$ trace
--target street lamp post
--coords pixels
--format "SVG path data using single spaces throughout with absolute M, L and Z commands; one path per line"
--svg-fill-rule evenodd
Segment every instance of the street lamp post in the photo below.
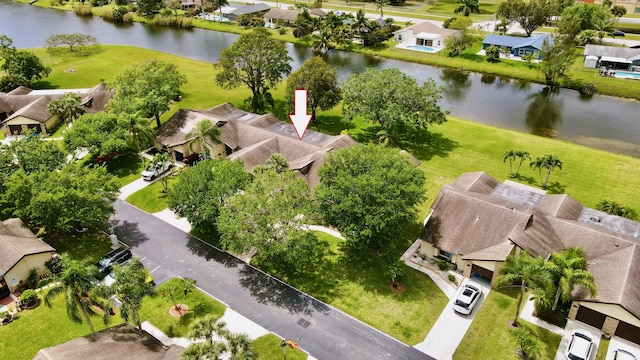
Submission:
M 281 345 L 280 345 L 283 351 L 283 360 L 286 360 L 286 349 L 287 345 L 285 340 L 282 340 Z

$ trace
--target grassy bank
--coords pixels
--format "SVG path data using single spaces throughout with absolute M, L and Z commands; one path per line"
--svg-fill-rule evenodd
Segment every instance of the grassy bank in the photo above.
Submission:
M 447 68 L 460 69 L 533 82 L 543 83 L 544 79 L 538 70 L 536 65 L 530 65 L 520 61 L 502 59 L 495 63 L 487 63 L 485 56 L 475 55 L 481 47 L 481 43 L 477 43 L 472 48 L 465 50 L 461 56 L 452 58 L 436 54 L 429 54 L 394 48 L 396 44 L 391 38 L 378 49 L 372 49 L 353 44 L 339 49 L 394 59 Z M 584 69 L 582 62 L 582 56 L 578 56 L 567 78 L 561 80 L 562 86 L 569 88 L 580 90 L 584 84 L 593 84 L 599 93 L 613 96 L 640 99 L 640 82 L 627 79 L 608 78 L 599 76 L 597 71 L 590 69 Z M 415 9 L 408 13 L 393 11 L 386 11 L 386 16 L 408 16 L 428 19 L 444 19 L 458 5 L 451 1 L 444 1 L 434 5 L 429 5 Z M 223 23 L 194 19 L 192 24 L 196 27 L 211 30 L 241 34 L 249 33 L 252 29 L 239 27 L 236 23 Z M 274 37 L 280 40 L 298 44 L 309 45 L 313 43 L 311 37 L 295 38 L 292 34 L 292 29 L 288 28 L 284 35 L 275 30 L 271 30 Z M 484 13 L 479 16 L 486 17 L 493 13 L 496 7 L 495 2 L 486 2 L 481 8 Z M 111 9 L 113 5 L 93 8 L 92 12 L 96 16 L 100 16 L 106 10 Z M 61 6 L 53 6 L 53 8 L 71 11 L 73 7 L 68 3 Z M 48 8 L 52 7 L 49 2 L 43 0 L 35 3 L 35 5 Z M 135 16 L 133 21 L 144 22 L 151 22 L 148 18 Z M 29 0 L 18 0 L 27 4 Z M 371 13 L 376 9 L 368 9 Z
M 505 179 L 509 171 L 508 164 L 502 163 L 502 154 L 509 149 L 520 149 L 529 151 L 534 158 L 546 154 L 556 154 L 563 162 L 563 170 L 552 173 L 549 191 L 569 194 L 577 200 L 591 207 L 603 199 L 607 199 L 621 203 L 640 211 L 640 199 L 635 194 L 635 189 L 640 188 L 640 159 L 577 145 L 569 142 L 541 137 L 449 117 L 449 122 L 443 125 L 431 127 L 428 133 L 400 142 L 399 146 L 405 148 L 421 161 L 420 167 L 426 174 L 427 200 L 421 206 L 421 213 L 426 215 L 430 204 L 442 185 L 452 181 L 463 172 L 476 171 L 486 171 L 500 181 Z M 132 64 L 153 58 L 174 63 L 186 76 L 189 82 L 181 89 L 184 98 L 162 117 L 166 119 L 178 108 L 207 109 L 224 102 L 229 102 L 240 108 L 250 93 L 243 87 L 227 92 L 215 84 L 215 74 L 211 64 L 144 49 L 121 46 L 104 46 L 101 53 L 87 57 L 52 57 L 40 48 L 35 51 L 52 70 L 50 78 L 39 87 L 72 88 L 88 87 L 97 84 L 100 79 L 110 80 L 124 68 Z M 369 142 L 377 131 L 376 127 L 358 118 L 349 124 L 342 120 L 340 106 L 328 111 L 319 113 L 319 122 L 314 129 L 335 135 L 345 128 L 359 142 Z M 284 84 L 280 84 L 273 93 L 276 103 L 276 115 L 282 119 L 286 119 L 284 108 Z M 539 176 L 525 164 L 517 181 L 534 185 L 539 183 Z M 124 174 L 132 180 L 139 177 L 141 168 L 134 166 Z M 113 67 L 112 58 L 119 58 L 119 67 Z M 72 67 L 77 70 L 73 73 L 63 71 Z

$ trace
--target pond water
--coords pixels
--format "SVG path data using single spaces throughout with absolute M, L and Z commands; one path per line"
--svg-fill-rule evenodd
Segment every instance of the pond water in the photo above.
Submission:
M 572 90 L 550 91 L 542 85 L 469 72 L 451 70 L 365 55 L 334 50 L 322 55 L 329 64 L 337 68 L 341 81 L 351 73 L 363 71 L 370 66 L 378 69 L 397 68 L 421 82 L 431 78 L 444 87 L 444 96 L 440 106 L 454 116 L 499 127 L 528 132 L 543 136 L 555 137 L 590 146 L 640 157 L 640 101 L 603 96 L 584 97 Z M 198 29 L 187 30 L 141 24 L 116 25 L 95 17 L 80 17 L 70 12 L 39 8 L 6 0 L 0 0 L 0 34 L 5 34 L 12 38 L 16 47 L 42 47 L 46 38 L 53 34 L 66 33 L 85 33 L 94 36 L 103 44 L 117 44 L 139 46 L 203 61 L 216 62 L 221 51 L 236 41 L 238 35 Z M 292 66 L 296 70 L 305 60 L 318 53 L 307 47 L 286 44 L 290 55 L 294 60 Z

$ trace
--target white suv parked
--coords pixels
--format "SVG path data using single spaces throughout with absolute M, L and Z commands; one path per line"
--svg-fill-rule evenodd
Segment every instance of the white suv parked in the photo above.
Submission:
M 154 167 L 153 163 L 149 164 L 147 168 L 141 173 L 141 176 L 144 180 L 151 181 L 155 179 L 173 167 L 173 162 L 168 161 L 160 166 Z

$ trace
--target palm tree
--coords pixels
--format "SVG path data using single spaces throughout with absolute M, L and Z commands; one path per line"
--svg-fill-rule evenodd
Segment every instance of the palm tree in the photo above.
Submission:
M 201 359 L 219 360 L 226 349 L 225 345 L 222 343 L 215 343 L 211 345 L 204 343 L 192 343 L 182 352 L 180 358 L 184 360 L 203 360 Z
M 607 200 L 603 200 L 596 205 L 595 209 L 602 211 L 609 214 L 624 217 L 633 220 L 637 220 L 637 215 L 636 211 L 629 207 L 621 205 L 616 202 Z
M 525 159 L 530 160 L 531 158 L 529 152 L 521 150 L 517 150 L 516 152 L 515 150 L 515 156 L 519 158 L 519 162 L 518 167 L 514 175 L 515 178 L 519 173 L 519 171 L 523 162 Z
M 116 295 L 122 304 L 120 311 L 121 316 L 126 322 L 131 322 L 141 330 L 141 320 L 139 314 L 142 304 L 142 300 L 147 296 L 154 296 L 157 292 L 153 284 L 147 281 L 148 275 L 139 260 L 136 259 L 124 266 L 114 266 L 115 276 L 115 282 L 107 289 L 111 294 Z
M 81 101 L 81 97 L 75 93 L 70 92 L 65 94 L 60 98 L 52 100 L 48 105 L 47 109 L 50 113 L 54 115 L 58 115 L 62 120 L 69 124 L 79 117 L 84 113 L 84 109 L 80 103 Z
M 469 17 L 470 13 L 480 13 L 479 3 L 478 0 L 456 0 L 456 3 L 460 4 L 455 10 L 454 8 L 454 13 L 458 14 L 459 13 L 463 13 L 464 17 Z
M 370 28 L 369 21 L 366 17 L 364 11 L 360 10 L 358 10 L 355 20 L 352 24 L 353 29 L 355 34 L 361 39 L 362 39 L 362 33 L 365 32 L 370 31 Z
M 553 253 L 550 257 L 549 261 L 545 264 L 545 270 L 551 274 L 552 282 L 557 288 L 553 305 L 552 310 L 555 310 L 560 300 L 564 303 L 568 303 L 571 299 L 571 294 L 575 286 L 579 286 L 588 291 L 592 297 L 598 296 L 593 275 L 588 272 L 586 268 L 587 263 L 585 253 L 583 249 L 576 247 L 569 247 L 558 253 Z
M 515 177 L 514 173 L 513 172 L 513 162 L 516 158 L 517 157 L 516 153 L 517 152 L 512 149 L 506 151 L 503 155 L 503 162 L 509 161 L 510 170 L 509 175 L 509 177 Z
M 207 144 L 207 137 L 214 143 L 218 142 L 221 135 L 221 132 L 218 126 L 208 119 L 201 119 L 196 125 L 195 129 L 187 135 L 189 143 L 189 147 L 190 151 L 193 151 L 193 144 L 198 143 L 200 147 L 200 150 L 204 158 L 206 159 L 210 158 L 209 151 Z
M 501 287 L 509 285 L 520 284 L 520 293 L 518 299 L 515 317 L 513 323 L 514 326 L 518 326 L 518 320 L 522 302 L 524 298 L 526 289 L 534 289 L 539 287 L 548 288 L 549 280 L 549 274 L 543 270 L 544 266 L 544 260 L 540 257 L 532 257 L 523 249 L 518 256 L 511 255 L 507 257 L 504 263 L 499 270 L 499 276 L 497 279 L 496 286 Z
M 224 321 L 220 321 L 219 318 L 213 315 L 208 315 L 201 318 L 198 318 L 193 324 L 189 333 L 188 337 L 193 340 L 196 340 L 204 338 L 206 343 L 210 345 L 214 345 L 213 336 L 214 334 L 222 337 L 226 337 L 230 332 L 226 329 L 226 324 Z
M 252 342 L 246 334 L 242 333 L 230 333 L 226 336 L 227 346 L 227 350 L 230 355 L 229 360 L 251 360 L 257 358 L 257 353 L 253 349 Z
M 166 153 L 160 153 L 154 156 L 152 160 L 151 165 L 155 170 L 163 169 L 167 163 L 171 163 L 172 159 L 170 155 Z M 168 182 L 169 178 L 161 174 L 161 175 L 159 180 L 162 186 L 162 193 L 166 193 L 168 189 Z
M 376 4 L 376 8 L 380 10 L 380 17 L 383 18 L 383 7 L 389 4 L 389 0 L 375 0 Z
M 219 22 L 222 22 L 222 18 L 223 16 L 222 11 L 222 7 L 225 6 L 229 5 L 229 4 L 228 0 L 212 0 L 212 7 L 214 8 L 218 8 L 220 12 L 220 17 Z
M 122 120 L 126 121 L 125 125 L 129 134 L 129 139 L 130 145 L 136 153 L 140 153 L 141 162 L 145 162 L 142 156 L 141 151 L 153 145 L 155 137 L 155 132 L 149 125 L 149 120 L 141 116 L 139 111 L 138 113 L 129 115 Z
M 62 255 L 62 271 L 58 274 L 54 275 L 53 287 L 51 287 L 44 297 L 45 306 L 51 307 L 51 300 L 64 292 L 67 315 L 72 322 L 80 324 L 84 319 L 93 334 L 95 334 L 95 330 L 91 321 L 90 316 L 95 314 L 91 300 L 89 298 L 89 294 L 95 287 L 94 282 L 98 282 L 95 276 L 97 270 L 95 265 L 89 264 L 86 260 L 80 261 L 70 259 L 67 255 Z M 103 321 L 108 324 L 109 318 L 109 311 L 104 311 Z
M 596 31 L 598 38 L 598 44 L 601 44 L 604 37 L 607 34 L 614 30 L 613 26 L 613 22 L 611 19 L 607 18 L 602 18 L 604 19 L 598 19 L 600 20 L 594 22 L 593 26 L 595 31 Z
M 530 331 L 527 327 L 519 327 L 510 331 L 515 338 L 516 345 L 519 351 L 524 359 L 535 359 L 540 357 L 540 348 L 538 343 L 533 336 Z
M 319 51 L 327 51 L 332 48 L 331 42 L 332 36 L 330 30 L 326 27 L 322 27 L 319 31 L 313 34 L 314 41 L 313 46 L 314 50 Z
M 542 157 L 537 157 L 535 161 L 530 162 L 530 167 L 534 169 L 538 169 L 542 187 L 545 189 L 549 179 L 551 173 L 555 168 L 562 169 L 562 162 L 556 155 L 547 154 Z M 546 177 L 543 182 L 542 175 L 542 169 L 546 169 L 547 173 Z
M 619 19 L 627 13 L 627 11 L 625 7 L 620 5 L 615 5 L 611 10 L 612 13 L 616 19 L 616 25 L 619 21 Z

